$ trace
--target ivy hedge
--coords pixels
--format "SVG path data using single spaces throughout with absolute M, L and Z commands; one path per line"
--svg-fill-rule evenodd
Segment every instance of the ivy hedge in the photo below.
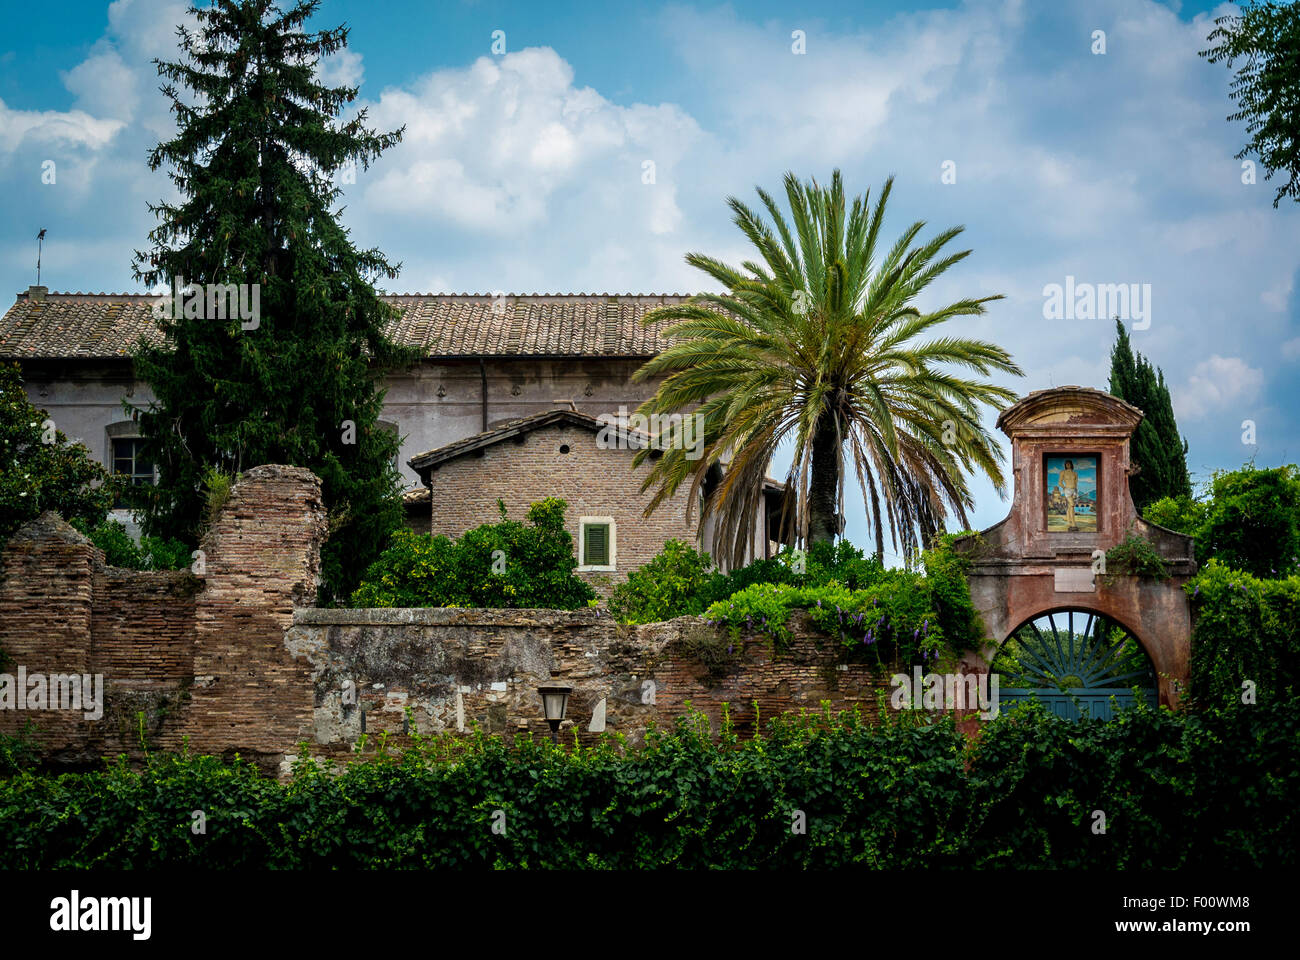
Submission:
M 697 714 L 631 748 L 612 735 L 596 747 L 562 749 L 520 737 L 513 747 L 492 736 L 425 740 L 400 755 L 379 754 L 335 772 L 302 760 L 286 783 L 262 777 L 251 765 L 188 755 L 152 758 L 140 772 L 119 764 L 101 772 L 46 776 L 23 770 L 0 780 L 0 868 L 265 868 L 288 869 L 390 868 L 889 868 L 1245 868 L 1300 865 L 1300 701 L 1276 702 L 1197 713 L 1138 707 L 1111 721 L 1064 722 L 1031 704 L 1003 712 L 972 744 L 948 719 L 907 713 L 874 728 L 851 714 L 804 715 L 770 722 L 763 737 L 742 741 L 725 725 L 716 740 Z

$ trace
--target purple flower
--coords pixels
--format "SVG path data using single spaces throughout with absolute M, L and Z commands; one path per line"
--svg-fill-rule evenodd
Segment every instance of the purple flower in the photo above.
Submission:
M 1195 588 L 1193 596 L 1194 598 L 1198 596 L 1199 596 L 1199 586 L 1198 584 Z
M 728 649 L 728 654 L 729 654 L 733 653 L 734 649 L 734 645 L 733 644 L 729 644 Z

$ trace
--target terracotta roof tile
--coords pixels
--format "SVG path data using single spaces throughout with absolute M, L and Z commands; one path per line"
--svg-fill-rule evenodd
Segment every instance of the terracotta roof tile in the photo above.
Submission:
M 535 294 L 508 295 L 496 302 L 490 294 L 402 294 L 383 297 L 402 312 L 388 329 L 399 344 L 420 348 L 427 357 L 496 356 L 653 356 L 667 345 L 662 323 L 644 327 L 640 321 L 651 308 L 685 300 L 687 295 Z M 141 335 L 156 344 L 161 338 L 150 309 L 157 300 L 149 295 L 115 294 L 49 293 L 39 300 L 22 293 L 0 321 L 0 359 L 73 358 L 98 359 L 127 356 Z

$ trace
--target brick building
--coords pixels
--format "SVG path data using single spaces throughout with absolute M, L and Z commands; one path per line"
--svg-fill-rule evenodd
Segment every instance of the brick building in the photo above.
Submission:
M 493 429 L 414 456 L 409 463 L 428 490 L 425 530 L 454 537 L 499 515 L 498 500 L 504 502 L 510 517 L 522 520 L 529 504 L 548 496 L 562 497 L 568 504 L 566 519 L 575 544 L 581 576 L 595 584 L 621 577 L 650 560 L 670 538 L 694 542 L 704 500 L 689 509 L 689 484 L 685 484 L 649 517 L 643 515 L 652 493 L 640 491 L 647 468 L 633 469 L 633 460 L 639 450 L 651 445 L 651 436 L 576 411 L 555 410 L 505 423 Z M 781 486 L 773 481 L 765 492 L 770 508 L 755 527 L 752 552 L 763 556 L 775 533 Z

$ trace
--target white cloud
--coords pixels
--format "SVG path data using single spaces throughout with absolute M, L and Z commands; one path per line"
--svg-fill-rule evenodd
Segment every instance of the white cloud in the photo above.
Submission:
M 359 87 L 364 79 L 363 56 L 359 53 L 346 47 L 333 54 L 318 61 L 317 76 L 320 82 L 327 86 L 335 87 L 340 86 Z
M 382 213 L 389 224 L 416 221 L 432 226 L 440 223 L 478 234 L 513 234 L 545 256 L 542 228 L 573 210 L 593 224 L 610 223 L 637 234 L 670 235 L 683 220 L 671 178 L 679 161 L 700 138 L 699 128 L 690 116 L 672 105 L 615 105 L 590 88 L 575 86 L 573 68 L 551 48 L 530 48 L 497 58 L 482 57 L 466 68 L 436 71 L 404 89 L 388 89 L 370 107 L 370 119 L 380 131 L 406 126 L 403 142 L 385 154 L 362 188 L 366 215 Z M 642 184 L 643 163 L 648 159 L 655 164 L 655 184 Z M 588 246 L 567 254 L 593 255 L 598 235 L 587 235 Z
M 1197 364 L 1183 388 L 1171 391 L 1177 417 L 1181 419 L 1196 420 L 1232 407 L 1231 413 L 1235 417 L 1243 407 L 1253 403 L 1258 399 L 1264 382 L 1263 370 L 1252 367 L 1239 357 L 1224 357 L 1214 353 L 1207 359 Z
M 125 125 L 122 121 L 98 118 L 82 110 L 62 111 L 31 111 L 10 109 L 0 99 L 0 151 L 12 153 L 25 144 L 51 146 L 73 146 L 96 150 L 106 146 Z

